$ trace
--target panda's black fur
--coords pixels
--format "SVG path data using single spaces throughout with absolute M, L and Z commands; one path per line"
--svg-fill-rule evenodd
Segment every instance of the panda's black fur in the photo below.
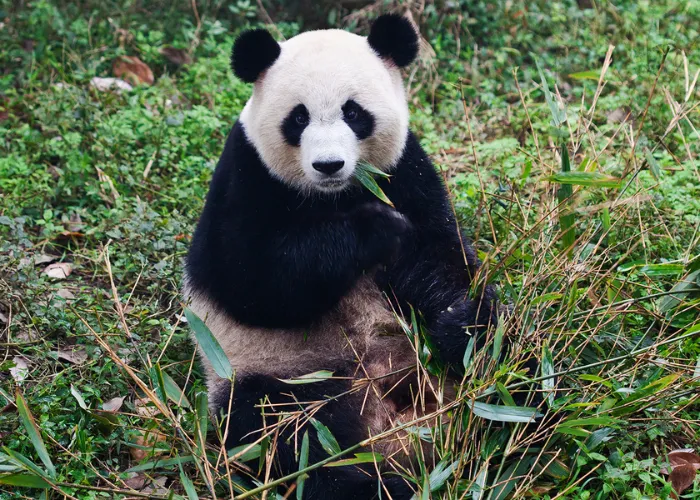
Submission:
M 458 373 L 470 335 L 478 335 L 477 349 L 483 346 L 483 333 L 497 321 L 494 291 L 489 286 L 471 290 L 479 263 L 472 248 L 460 235 L 444 184 L 414 135 L 409 131 L 405 148 L 389 179 L 378 179 L 379 185 L 394 205 L 394 210 L 357 185 L 340 192 L 303 194 L 271 175 L 246 133 L 245 125 L 238 121 L 229 134 L 186 260 L 187 300 L 203 300 L 243 332 L 252 332 L 244 345 L 264 359 L 266 346 L 272 341 L 283 347 L 288 338 L 291 356 L 308 343 L 308 355 L 286 363 L 278 362 L 245 365 L 237 374 L 233 387 L 228 381 L 210 380 L 210 404 L 215 413 L 227 412 L 231 400 L 226 446 L 230 447 L 259 439 L 258 431 L 278 418 L 267 414 L 264 420 L 259 404 L 264 400 L 271 405 L 330 400 L 312 415 L 329 428 L 343 450 L 368 437 L 368 420 L 361 410 L 377 413 L 362 393 L 348 393 L 358 376 L 358 357 L 366 356 L 384 374 L 406 352 L 411 353 L 409 339 L 376 337 L 363 352 L 350 352 L 332 339 L 316 352 L 314 335 L 327 335 L 318 324 L 349 325 L 337 338 L 352 338 L 352 323 L 363 311 L 354 310 L 346 317 L 341 309 L 348 296 L 376 288 L 391 299 L 396 310 L 408 312 L 412 306 L 423 315 L 436 355 Z M 321 467 L 311 473 L 305 484 L 305 499 L 372 499 L 380 492 L 374 466 Z M 286 427 L 276 439 L 276 475 L 284 475 L 298 470 L 298 437 L 310 428 L 309 464 L 328 458 L 308 423 L 301 428 Z M 413 493 L 412 486 L 397 475 L 383 475 L 382 482 L 394 499 L 408 499 Z M 290 385 L 280 380 L 319 370 L 333 370 L 333 379 L 302 385 Z M 387 403 L 397 412 L 407 404 L 411 388 L 391 393 Z M 385 38 L 381 54 L 393 57 L 404 49 L 391 51 Z M 369 296 L 367 307 L 384 301 L 381 294 Z

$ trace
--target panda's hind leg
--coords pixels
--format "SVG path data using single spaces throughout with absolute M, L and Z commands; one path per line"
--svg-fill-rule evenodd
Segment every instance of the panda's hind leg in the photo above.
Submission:
M 298 424 L 306 421 L 306 415 L 302 415 L 299 421 L 279 424 L 279 414 L 285 412 L 311 411 L 312 402 L 327 401 L 313 412 L 313 417 L 326 426 L 337 440 L 341 449 L 346 449 L 367 437 L 366 425 L 362 420 L 360 413 L 361 402 L 356 394 L 345 394 L 351 387 L 351 378 L 332 379 L 301 385 L 289 385 L 272 376 L 256 374 L 238 378 L 233 385 L 233 396 L 229 381 L 222 381 L 220 387 L 211 393 L 212 405 L 216 412 L 226 411 L 232 396 L 230 417 L 223 416 L 223 426 L 228 422 L 226 445 L 227 449 L 243 444 L 254 442 L 260 438 L 262 429 L 272 430 L 276 424 L 280 425 L 278 433 L 271 433 L 271 437 L 276 436 L 273 444 L 275 451 L 273 474 L 278 478 L 299 470 L 298 455 L 303 434 L 308 430 L 309 440 L 308 465 L 314 464 L 329 456 L 318 441 L 316 429 L 310 423 Z M 377 498 L 387 498 L 385 487 L 394 500 L 410 499 L 413 495 L 413 491 L 407 482 L 398 476 L 381 477 L 382 487 L 372 464 L 368 466 L 322 467 L 310 472 L 304 487 L 304 498 L 308 500 L 371 500 Z

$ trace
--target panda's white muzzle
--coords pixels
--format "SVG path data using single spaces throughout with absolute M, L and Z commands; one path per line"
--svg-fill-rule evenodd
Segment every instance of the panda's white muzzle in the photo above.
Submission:
M 304 173 L 314 186 L 321 191 L 336 191 L 345 188 L 353 174 L 359 157 L 359 146 L 357 138 L 348 125 L 341 119 L 337 119 L 331 122 L 327 121 L 313 121 L 303 132 L 300 143 L 302 166 Z

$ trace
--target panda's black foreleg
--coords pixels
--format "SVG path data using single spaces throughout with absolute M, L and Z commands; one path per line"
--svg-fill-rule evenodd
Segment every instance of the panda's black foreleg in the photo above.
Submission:
M 359 409 L 361 403 L 354 394 L 343 394 L 351 388 L 351 381 L 347 379 L 331 379 L 305 385 L 290 385 L 268 375 L 247 375 L 235 382 L 233 389 L 232 411 L 230 417 L 223 416 L 223 422 L 228 424 L 226 445 L 229 449 L 241 444 L 253 442 L 260 438 L 261 428 L 273 429 L 279 422 L 280 413 L 297 411 L 313 402 L 328 400 L 314 413 L 313 417 L 326 426 L 336 439 L 342 450 L 358 443 L 367 436 Z M 380 484 L 374 468 L 370 466 L 321 467 L 310 472 L 304 486 L 304 500 L 371 500 L 377 498 L 388 498 Z M 275 443 L 269 446 L 275 450 L 274 463 L 274 475 L 279 478 L 299 470 L 299 453 L 303 434 L 308 431 L 309 439 L 308 465 L 313 465 L 329 456 L 318 440 L 316 429 L 309 423 L 300 426 L 291 421 L 279 426 L 279 433 L 271 433 L 271 438 L 276 435 Z M 413 491 L 407 482 L 398 476 L 387 476 L 380 479 L 394 500 L 407 500 L 413 495 Z M 222 382 L 221 389 L 212 392 L 212 403 L 215 408 L 228 409 L 232 386 L 227 382 Z M 263 401 L 270 407 L 260 408 Z
M 422 238 L 419 233 L 411 245 L 406 245 L 399 259 L 389 268 L 388 283 L 403 309 L 407 304 L 418 310 L 425 319 L 432 342 L 441 360 L 457 372 L 461 369 L 465 351 L 472 337 L 476 336 L 475 348 L 480 349 L 485 346 L 487 329 L 497 323 L 496 298 L 493 288 L 489 286 L 473 286 L 478 264 L 473 251 L 466 243 L 462 245 L 457 238 L 441 239 Z

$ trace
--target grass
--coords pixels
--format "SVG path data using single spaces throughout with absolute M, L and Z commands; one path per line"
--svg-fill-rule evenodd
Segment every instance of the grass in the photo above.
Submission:
M 368 440 L 367 445 L 405 432 L 414 445 L 428 439 L 436 451 L 435 459 L 423 455 L 416 468 L 393 467 L 414 480 L 421 498 L 673 498 L 670 478 L 662 472 L 669 450 L 698 447 L 700 440 L 700 137 L 699 133 L 700 5 L 691 1 L 620 2 L 595 2 L 589 10 L 572 1 L 428 3 L 411 11 L 429 48 L 407 75 L 413 127 L 449 183 L 457 213 L 485 263 L 479 279 L 494 282 L 511 311 L 493 337 L 509 336 L 517 345 L 499 364 L 488 351 L 466 355 L 467 373 L 453 402 L 446 402 L 434 413 Z M 304 463 L 303 440 L 325 438 L 330 462 L 350 458 L 375 461 L 381 458 L 333 448 L 333 438 L 316 426 L 299 438 L 301 472 L 281 485 L 264 475 L 274 450 L 272 439 L 227 454 L 216 445 L 218 431 L 208 415 L 204 380 L 195 359 L 179 295 L 182 260 L 224 140 L 251 90 L 230 76 L 227 53 L 236 31 L 268 19 L 255 4 L 129 2 L 124 5 L 0 0 L 0 361 L 0 498 L 217 498 L 298 495 L 306 469 L 324 465 Z M 123 93 L 98 91 L 89 83 L 93 77 L 112 77 L 112 63 L 122 55 L 139 57 L 155 73 L 155 82 Z M 363 32 L 380 5 L 353 12 L 336 9 L 326 22 Z M 289 37 L 303 28 L 304 19 L 284 19 L 285 8 L 268 4 L 276 35 Z M 533 384 L 545 399 L 538 410 L 513 407 L 512 394 Z M 441 373 L 415 325 L 406 326 L 421 355 L 421 373 Z M 182 49 L 194 62 L 180 67 L 160 54 L 164 46 Z M 312 418 L 316 403 L 286 416 L 285 423 Z M 532 355 L 541 360 L 539 373 L 526 373 L 519 362 Z M 682 492 L 682 498 L 700 498 L 698 479 Z M 548 414 L 533 425 L 524 423 L 535 411 Z M 251 480 L 249 472 L 262 470 L 266 485 Z M 50 273 L 43 272 L 50 263 L 70 264 Z M 423 391 L 442 392 L 425 377 Z

